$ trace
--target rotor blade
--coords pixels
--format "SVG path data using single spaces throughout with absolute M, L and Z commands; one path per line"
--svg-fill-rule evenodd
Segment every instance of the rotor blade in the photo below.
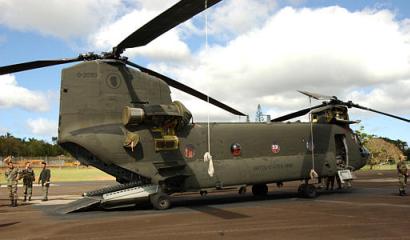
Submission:
M 327 100 L 338 99 L 334 96 L 329 96 L 313 93 L 305 91 L 298 90 L 298 92 L 299 92 L 309 97 L 311 97 L 318 100 Z
M 384 115 L 401 120 L 406 122 L 410 122 L 410 120 L 405 118 L 404 118 L 394 115 L 387 113 L 386 113 L 376 110 L 362 106 L 360 106 L 360 105 L 349 102 L 348 101 L 348 106 L 350 106 L 355 107 L 360 109 L 369 111 L 377 113 Z
M 308 108 L 304 109 L 288 114 L 271 120 L 271 122 L 279 122 L 284 121 L 298 117 L 302 116 L 308 113 L 313 109 L 319 108 L 328 105 L 324 103 L 322 103 L 322 104 Z
M 196 90 L 177 81 L 158 73 L 149 69 L 148 69 L 136 64 L 129 61 L 125 61 L 129 65 L 137 68 L 141 71 L 148 74 L 156 77 L 159 78 L 164 81 L 170 86 L 196 97 L 204 101 L 208 102 L 208 96 Z M 236 115 L 246 116 L 247 115 L 243 113 L 228 106 L 223 103 L 218 101 L 213 98 L 209 97 L 209 103 L 212 104 L 229 112 Z
M 204 0 L 181 0 L 170 8 L 156 17 L 134 32 L 117 45 L 114 55 L 120 53 L 127 48 L 131 48 L 136 47 L 143 46 L 147 44 L 169 30 L 173 28 L 179 24 L 189 19 L 199 13 L 205 10 L 205 4 Z M 221 1 L 222 0 L 207 0 L 207 8 L 208 8 Z
M 13 73 L 28 70 L 39 68 L 56 65 L 69 63 L 73 62 L 80 61 L 83 59 L 79 57 L 75 58 L 68 59 L 50 60 L 42 60 L 27 62 L 11 65 L 0 67 L 0 75 Z

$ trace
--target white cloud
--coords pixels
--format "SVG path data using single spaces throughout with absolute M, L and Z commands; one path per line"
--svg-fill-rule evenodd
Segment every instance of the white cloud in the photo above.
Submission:
M 410 112 L 407 110 L 410 105 L 410 99 L 409 95 L 410 91 L 410 79 L 406 80 L 395 81 L 394 84 L 383 84 L 375 88 L 370 91 L 357 90 L 352 92 L 347 95 L 347 99 L 351 100 L 358 103 L 363 106 L 377 107 L 377 110 L 388 112 L 395 112 L 399 113 L 401 112 L 405 113 L 410 114 Z
M 0 24 L 8 27 L 12 29 L 16 29 L 22 31 L 37 31 L 44 34 L 62 38 L 80 37 L 88 34 L 93 31 L 98 27 L 112 19 L 116 15 L 124 8 L 120 0 L 70 0 L 70 2 L 55 0 L 41 1 L 43 0 L 0 0 Z
M 8 108 L 17 107 L 22 108 L 29 111 L 37 111 L 41 112 L 48 111 L 50 106 L 47 100 L 47 96 L 43 93 L 29 90 L 19 85 L 16 80 L 14 75 L 7 74 L 5 75 L 0 75 L 0 108 Z
M 225 36 L 230 33 L 233 34 L 240 34 L 256 28 L 276 9 L 276 1 L 268 0 L 255 0 L 251 1 L 247 0 L 229 0 L 224 2 L 218 7 L 213 8 L 209 10 L 209 33 L 219 35 L 218 37 Z
M 145 1 L 140 3 L 140 8 L 132 11 L 108 25 L 103 26 L 95 33 L 90 36 L 88 40 L 92 48 L 96 48 L 100 50 L 107 51 L 111 50 L 112 47 L 117 45 L 129 35 L 149 21 L 171 6 L 172 6 L 175 1 L 169 1 L 165 4 L 159 4 L 156 2 Z M 154 40 L 146 46 L 127 50 L 125 54 L 128 57 L 141 56 L 146 57 L 152 60 L 173 61 L 181 61 L 190 57 L 190 51 L 188 45 L 182 41 L 177 30 L 173 29 Z
M 180 28 L 173 29 L 146 46 L 129 50 L 123 55 L 144 57 L 157 62 L 151 62 L 149 66 L 211 96 L 247 113 L 253 114 L 259 102 L 270 114 L 281 114 L 307 106 L 308 102 L 305 96 L 298 94 L 296 90 L 304 90 L 338 96 L 343 99 L 351 99 L 369 107 L 397 113 L 408 114 L 410 110 L 408 91 L 410 76 L 410 19 L 398 21 L 392 11 L 367 9 L 353 12 L 338 6 L 313 9 L 305 8 L 300 9 L 289 7 L 277 10 L 277 1 L 263 0 L 252 1 L 238 0 L 225 0 L 208 10 L 209 24 L 209 32 L 212 37 L 232 40 L 211 45 L 206 52 L 202 49 L 193 53 L 202 43 L 197 40 L 198 35 L 203 34 L 203 19 L 189 21 Z M 174 4 L 177 0 L 161 1 L 135 0 L 137 1 L 75 0 L 69 4 L 71 8 L 57 0 L 44 1 L 26 0 L 0 0 L 0 23 L 14 29 L 39 31 L 43 33 L 61 37 L 82 36 L 86 37 L 91 48 L 106 51 L 151 19 Z M 201 116 L 206 116 L 206 108 L 191 97 L 174 91 L 173 96 L 186 102 L 191 110 Z M 0 96 L 0 106 L 6 106 L 2 101 L 4 97 Z M 297 5 L 300 0 L 288 0 Z M 224 114 L 212 110 L 218 117 Z M 196 35 L 193 43 L 192 35 Z M 127 13 L 119 18 L 122 13 Z
M 32 133 L 36 135 L 43 136 L 57 136 L 58 132 L 58 126 L 57 122 L 50 120 L 42 118 L 37 118 L 39 119 L 28 119 L 27 121 L 27 125 Z
M 256 107 L 259 102 L 270 113 L 284 113 L 308 106 L 307 98 L 297 93 L 296 90 L 305 90 L 330 95 L 336 95 L 342 99 L 351 98 L 361 104 L 399 114 L 409 114 L 410 108 L 409 92 L 410 78 L 410 22 L 406 20 L 399 22 L 389 10 L 366 10 L 354 12 L 335 6 L 315 9 L 296 9 L 288 7 L 265 19 L 262 27 L 245 32 L 223 45 L 213 44 L 206 52 L 202 50 L 194 55 L 191 64 L 165 68 L 160 64 L 154 64 L 150 66 L 192 87 L 234 106 L 239 110 L 252 114 L 256 111 Z M 362 97 L 353 98 L 352 92 L 360 92 Z M 190 99 L 190 97 L 180 95 L 181 99 Z M 193 106 L 193 111 L 203 108 Z

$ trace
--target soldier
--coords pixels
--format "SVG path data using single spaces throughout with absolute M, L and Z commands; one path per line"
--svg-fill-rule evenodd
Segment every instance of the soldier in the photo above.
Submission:
M 329 186 L 330 186 L 330 190 L 333 190 L 334 188 L 334 186 L 335 176 L 328 176 L 326 180 L 326 190 L 329 190 Z
M 8 156 L 4 161 L 8 166 L 8 168 L 5 173 L 5 176 L 7 181 L 7 185 L 9 192 L 9 196 L 11 203 L 10 207 L 17 207 L 17 185 L 19 178 L 19 171 L 17 167 L 15 167 L 12 161 L 11 156 Z
M 50 178 L 51 176 L 50 169 L 47 168 L 47 164 L 46 162 L 42 162 L 43 166 L 43 168 L 40 174 L 38 181 L 39 184 L 41 180 L 42 189 L 43 193 L 43 197 L 42 201 L 47 201 L 48 199 L 48 192 L 50 184 Z
M 399 181 L 399 195 L 402 196 L 406 195 L 405 189 L 407 181 L 408 173 L 407 165 L 406 164 L 403 158 L 401 158 L 397 164 L 397 168 Z
M 24 195 L 24 201 L 31 201 L 32 191 L 32 187 L 33 183 L 35 180 L 35 175 L 33 170 L 31 167 L 31 163 L 27 161 L 25 169 L 21 172 L 21 174 L 23 179 Z

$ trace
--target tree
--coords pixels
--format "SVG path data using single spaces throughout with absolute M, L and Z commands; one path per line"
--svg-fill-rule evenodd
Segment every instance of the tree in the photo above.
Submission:
M 375 165 L 392 161 L 396 161 L 406 156 L 408 160 L 410 153 L 407 142 L 399 140 L 392 140 L 388 138 L 384 137 L 379 137 L 373 134 L 366 133 L 363 126 L 360 126 L 360 129 L 355 131 L 356 135 L 360 138 L 363 144 L 371 153 L 371 157 L 368 163 L 371 168 Z
M 8 133 L 0 137 L 0 156 L 6 156 L 11 155 L 16 156 L 27 156 L 32 157 L 45 156 L 49 156 L 70 155 L 59 146 L 59 145 L 55 143 L 51 144 L 46 142 L 42 140 L 38 140 L 34 138 L 30 138 L 27 140 L 24 138 L 22 139 L 14 137 L 12 134 Z
M 361 125 L 358 130 L 355 131 L 355 134 L 359 137 L 361 142 L 364 144 L 365 144 L 371 139 L 377 137 L 377 136 L 373 134 L 369 134 L 364 131 L 364 126 Z
M 404 157 L 402 152 L 397 146 L 392 143 L 389 142 L 382 138 L 373 138 L 368 140 L 368 141 L 365 145 L 368 150 L 372 153 L 372 156 L 369 163 L 371 165 L 376 165 L 382 163 L 388 163 L 392 162 L 397 161 Z
M 264 121 L 264 116 L 262 111 L 261 106 L 262 105 L 258 104 L 257 109 L 255 121 L 258 122 L 264 122 L 265 120 Z
M 7 156 L 11 155 L 16 156 L 21 156 L 23 149 L 23 144 L 21 140 L 21 139 L 16 138 L 9 133 L 5 133 L 7 134 L 3 136 L 0 136 L 0 154 L 3 156 Z
M 410 148 L 408 148 L 404 151 L 404 155 L 405 155 L 407 160 L 410 160 Z

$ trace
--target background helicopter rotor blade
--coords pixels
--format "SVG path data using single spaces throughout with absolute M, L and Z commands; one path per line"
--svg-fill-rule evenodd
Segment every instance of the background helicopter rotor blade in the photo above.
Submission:
M 207 102 L 208 100 L 208 96 L 188 86 L 170 78 L 161 74 L 136 64 L 129 61 L 126 61 L 126 65 L 127 64 L 136 68 L 143 72 L 161 79 L 161 80 L 165 81 L 168 85 L 200 99 Z M 238 115 L 245 116 L 247 115 L 213 98 L 209 97 L 209 103 L 225 110 L 233 114 Z
M 8 74 L 22 71 L 40 68 L 56 65 L 64 64 L 73 62 L 82 61 L 84 57 L 80 56 L 76 58 L 63 59 L 53 60 L 40 60 L 28 62 L 5 66 L 0 67 L 0 75 Z
M 131 34 L 116 46 L 113 51 L 114 55 L 117 56 L 123 52 L 127 48 L 132 48 L 146 45 L 147 44 L 169 30 L 173 28 L 179 24 L 191 18 L 197 14 L 205 10 L 205 4 L 204 0 L 181 0 L 170 8 L 153 19 Z M 222 0 L 207 0 L 207 6 L 208 8 L 221 1 Z
M 353 103 L 350 101 L 345 104 L 349 107 L 353 107 L 377 113 L 394 118 L 407 122 L 410 122 L 410 119 L 403 118 L 398 116 L 383 112 L 369 108 Z
M 311 97 L 318 100 L 332 100 L 332 99 L 336 100 L 337 98 L 334 96 L 328 96 L 315 93 L 313 93 L 305 91 L 298 90 L 298 92 L 299 92 L 309 97 Z
M 282 116 L 271 120 L 271 122 L 279 122 L 284 121 L 298 117 L 302 116 L 308 113 L 313 109 L 319 108 L 325 106 L 329 104 L 323 103 L 322 104 L 315 106 L 314 106 L 310 108 L 306 108 L 292 113 L 285 115 Z
M 321 104 L 310 108 L 306 108 L 286 115 L 276 118 L 271 120 L 271 122 L 277 122 L 284 121 L 304 115 L 310 112 L 310 110 L 318 108 L 329 105 L 342 105 L 347 107 L 350 108 L 354 107 L 360 109 L 377 113 L 394 118 L 407 122 L 410 122 L 410 120 L 405 118 L 400 117 L 395 115 L 383 112 L 356 104 L 351 101 L 345 102 L 340 100 L 335 96 L 329 96 L 303 91 L 298 90 L 300 93 L 318 100 L 330 100 Z

